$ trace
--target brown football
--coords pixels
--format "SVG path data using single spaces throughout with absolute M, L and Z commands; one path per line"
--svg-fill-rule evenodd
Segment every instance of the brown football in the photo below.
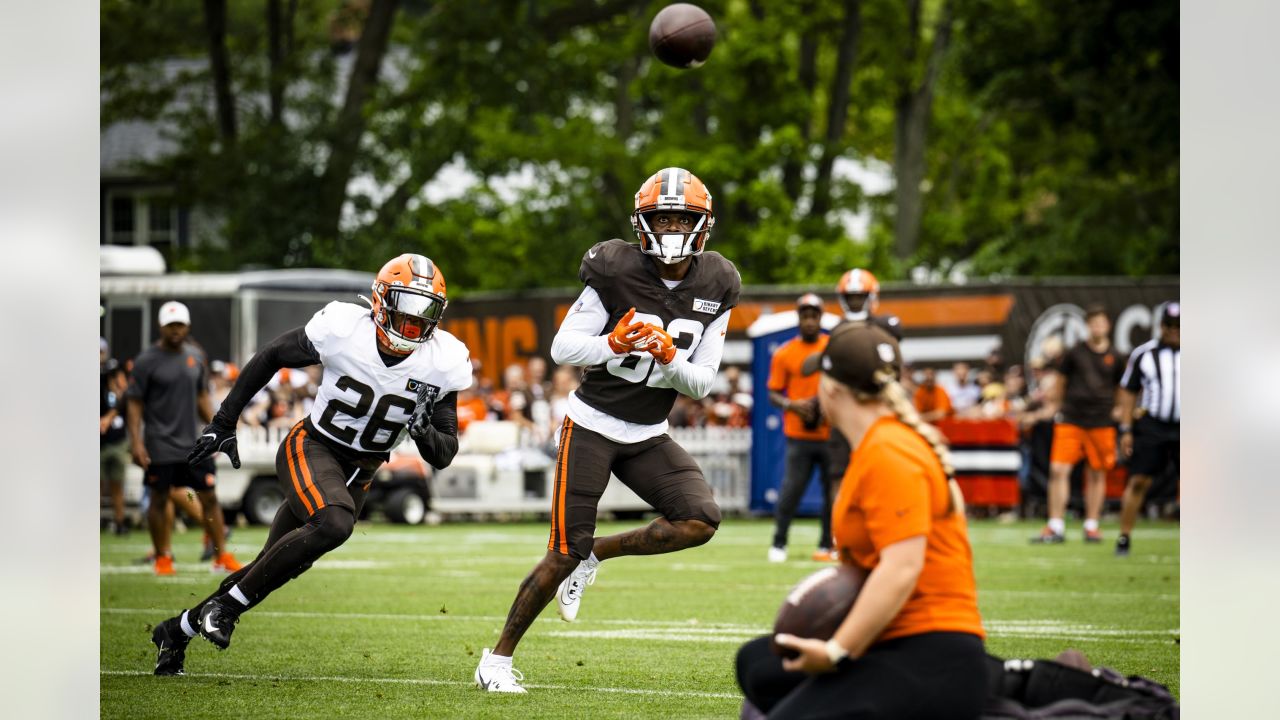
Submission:
M 649 44 L 654 56 L 667 65 L 682 69 L 694 68 L 703 64 L 709 56 L 716 42 L 716 26 L 710 15 L 700 7 L 686 3 L 675 3 L 664 8 L 654 17 L 649 30 Z
M 867 571 L 859 567 L 841 564 L 824 568 L 802 579 L 788 595 L 778 612 L 774 627 L 774 634 L 787 633 L 798 637 L 825 640 L 830 639 L 849 613 L 868 575 Z M 778 646 L 771 636 L 770 647 L 774 653 L 787 658 L 797 657 L 798 653 L 791 649 Z

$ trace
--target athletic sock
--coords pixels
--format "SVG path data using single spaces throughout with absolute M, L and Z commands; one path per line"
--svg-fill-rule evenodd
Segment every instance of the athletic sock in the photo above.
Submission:
M 243 606 L 247 608 L 251 604 L 250 601 L 240 588 L 238 583 L 229 590 L 227 594 Z
M 502 666 L 512 666 L 512 656 L 503 656 L 495 654 L 491 652 L 485 659 L 486 664 Z
M 588 568 L 595 568 L 602 562 L 595 555 L 593 551 L 585 561 Z
M 1086 519 L 1083 524 L 1084 530 L 1087 532 L 1094 532 L 1098 530 L 1098 520 L 1094 519 Z
M 1050 518 L 1047 524 L 1050 530 L 1056 534 L 1060 535 L 1065 534 L 1065 521 L 1061 518 Z
M 190 625 L 188 615 L 189 611 L 184 610 L 180 617 L 180 628 L 184 634 L 189 638 L 194 637 L 199 633 Z

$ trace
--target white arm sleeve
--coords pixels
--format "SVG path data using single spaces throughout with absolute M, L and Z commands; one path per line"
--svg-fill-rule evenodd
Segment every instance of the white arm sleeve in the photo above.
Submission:
M 604 330 L 609 318 L 609 313 L 602 303 L 597 292 L 587 285 L 566 316 L 552 343 L 551 354 L 553 361 L 559 365 L 592 366 L 604 363 L 618 356 L 608 345 L 608 336 L 599 334 Z
M 708 395 L 714 383 L 723 354 L 725 337 L 731 311 L 728 311 L 711 323 L 706 329 L 697 347 L 687 360 L 678 358 L 668 365 L 655 363 L 657 369 L 676 391 L 696 399 L 702 399 Z

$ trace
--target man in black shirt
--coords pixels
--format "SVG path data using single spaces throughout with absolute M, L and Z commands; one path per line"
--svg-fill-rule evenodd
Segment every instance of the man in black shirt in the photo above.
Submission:
M 157 575 L 175 574 L 170 545 L 171 518 L 168 512 L 170 488 L 189 487 L 199 499 L 202 510 L 201 521 L 215 548 L 213 567 L 216 571 L 235 572 L 241 566 L 226 547 L 223 515 L 215 493 L 216 471 L 212 461 L 189 467 L 186 458 L 187 449 L 196 440 L 196 417 L 209 422 L 213 414 L 208 392 L 207 359 L 202 349 L 190 339 L 190 312 L 182 303 L 171 301 L 161 306 L 159 313 L 160 340 L 136 357 L 126 396 L 128 400 L 128 425 L 133 461 L 141 467 L 152 498 L 147 518 L 155 553 L 154 568 Z
M 108 485 L 112 506 L 114 532 L 118 535 L 127 534 L 128 529 L 125 522 L 123 486 L 125 470 L 130 460 L 130 456 L 124 417 L 120 411 L 127 382 L 127 376 L 123 368 L 113 359 L 105 359 L 100 369 L 100 479 Z M 102 352 L 105 358 L 107 346 L 103 339 Z
M 1065 512 L 1069 497 L 1071 472 L 1076 463 L 1087 459 L 1084 484 L 1084 540 L 1093 544 L 1101 541 L 1098 520 L 1105 497 L 1105 476 L 1116 464 L 1116 440 L 1112 414 L 1116 387 L 1125 364 L 1110 345 L 1111 323 L 1102 305 L 1092 305 L 1085 312 L 1090 337 L 1065 353 L 1057 369 L 1058 377 L 1054 394 L 1060 410 L 1054 431 L 1048 492 L 1049 519 L 1046 527 L 1031 541 L 1041 544 L 1062 543 L 1065 538 Z

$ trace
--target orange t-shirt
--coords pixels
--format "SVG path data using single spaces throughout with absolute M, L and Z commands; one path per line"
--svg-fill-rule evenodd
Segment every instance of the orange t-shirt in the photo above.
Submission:
M 463 432 L 471 422 L 478 420 L 485 420 L 488 412 L 487 407 L 483 399 L 477 396 L 473 396 L 469 400 L 457 403 L 457 416 L 459 432 Z
M 825 349 L 829 339 L 827 335 L 821 333 L 815 342 L 807 343 L 797 336 L 777 349 L 771 360 L 771 369 L 767 387 L 771 391 L 784 393 L 790 400 L 801 401 L 816 397 L 818 390 L 820 374 L 816 373 L 807 377 L 801 374 L 801 366 L 806 358 Z M 788 439 L 823 441 L 829 438 L 829 427 L 825 419 L 821 419 L 816 429 L 806 429 L 800 416 L 796 412 L 784 411 L 783 432 Z
M 948 513 L 949 496 L 948 485 L 940 462 L 925 439 L 893 416 L 885 416 L 871 426 L 854 451 L 833 507 L 832 530 L 842 561 L 871 570 L 879 563 L 881 548 L 920 535 L 926 536 L 926 557 L 918 581 L 908 600 L 875 642 L 929 632 L 965 632 L 985 637 L 978 609 L 971 548 L 967 538 L 967 524 L 962 512 Z
M 953 414 L 952 405 L 948 395 L 944 388 L 939 385 L 935 384 L 932 389 L 927 388 L 922 385 L 917 387 L 914 396 L 913 402 L 917 411 L 922 414 L 932 412 L 939 409 L 943 410 L 944 417 Z

